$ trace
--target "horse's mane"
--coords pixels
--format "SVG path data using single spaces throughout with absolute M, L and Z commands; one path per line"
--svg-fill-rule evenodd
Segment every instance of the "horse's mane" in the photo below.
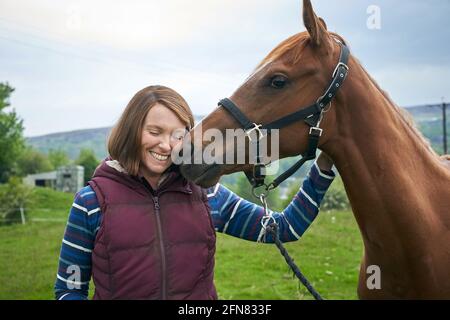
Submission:
M 296 64 L 300 59 L 304 51 L 304 49 L 309 42 L 309 38 L 305 32 L 303 32 L 292 36 L 282 42 L 276 47 L 260 62 L 256 68 L 257 69 L 266 64 L 272 61 L 276 60 L 282 56 L 285 56 L 286 62 L 289 64 Z
M 354 58 L 355 61 L 360 67 L 369 79 L 388 102 L 392 106 L 393 110 L 397 113 L 400 118 L 411 130 L 424 144 L 427 148 L 433 155 L 438 156 L 436 152 L 433 149 L 429 140 L 423 136 L 423 135 L 419 130 L 411 114 L 404 109 L 400 107 L 394 102 L 386 91 L 382 89 L 379 85 L 360 63 L 358 59 Z
M 288 38 L 282 42 L 269 53 L 260 63 L 256 68 L 257 70 L 262 66 L 283 56 L 287 63 L 291 64 L 295 64 L 299 62 L 306 46 L 308 45 L 310 38 L 307 32 L 302 32 Z M 418 129 L 410 113 L 398 106 L 392 100 L 387 92 L 383 90 L 373 78 L 365 69 L 357 59 L 353 57 L 355 61 L 360 67 L 369 79 L 388 102 L 400 118 L 411 130 L 425 145 L 430 152 L 434 155 L 437 156 L 430 143 Z M 333 32 L 329 32 L 330 35 L 347 46 L 347 42 L 339 35 Z
M 287 64 L 295 64 L 299 62 L 301 58 L 305 47 L 310 43 L 310 38 L 307 32 L 302 32 L 288 38 L 282 42 L 276 47 L 260 62 L 256 68 L 257 69 L 266 64 L 279 58 L 283 55 Z M 345 45 L 347 45 L 346 41 L 339 35 L 333 32 L 329 32 L 333 37 L 341 42 Z

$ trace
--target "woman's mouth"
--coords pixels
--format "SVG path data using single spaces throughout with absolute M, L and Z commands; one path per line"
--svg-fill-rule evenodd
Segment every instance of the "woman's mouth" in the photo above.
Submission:
M 162 162 L 167 161 L 167 160 L 169 157 L 168 155 L 164 155 L 156 153 L 157 152 L 150 151 L 151 156 L 157 160 Z

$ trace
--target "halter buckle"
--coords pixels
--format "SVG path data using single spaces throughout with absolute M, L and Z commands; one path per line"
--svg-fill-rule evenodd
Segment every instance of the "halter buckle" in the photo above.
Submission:
M 338 70 L 340 67 L 344 67 L 348 72 L 349 68 L 345 63 L 341 62 L 339 62 L 335 68 L 333 72 L 332 78 L 334 78 L 336 75 L 338 71 Z
M 256 123 L 253 123 L 254 127 L 249 129 L 245 131 L 246 135 L 248 136 L 250 141 L 254 141 L 253 140 L 251 136 L 251 133 L 256 130 L 258 133 L 257 137 L 259 141 L 260 140 L 264 138 L 264 136 L 261 130 L 262 125 L 261 124 L 257 125 Z
M 309 135 L 312 135 L 313 134 L 313 130 L 314 131 L 318 132 L 318 136 L 321 137 L 323 132 L 323 129 L 322 129 L 318 127 L 311 127 L 309 133 Z

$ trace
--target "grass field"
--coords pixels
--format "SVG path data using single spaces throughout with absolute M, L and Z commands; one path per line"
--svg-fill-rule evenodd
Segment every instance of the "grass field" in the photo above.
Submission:
M 53 299 L 53 288 L 57 267 L 58 257 L 68 212 L 74 196 L 40 188 L 34 195 L 36 205 L 27 218 L 40 218 L 49 217 L 62 220 L 54 222 L 30 222 L 24 225 L 0 226 L 0 299 Z M 356 299 L 356 288 L 360 261 L 362 254 L 362 244 L 357 227 L 351 212 L 322 212 L 300 241 L 288 244 L 286 247 L 307 277 L 325 299 Z M 292 275 L 283 259 L 274 245 L 257 244 L 218 234 L 217 246 L 215 283 L 221 299 L 312 299 L 307 292 Z M 43 207 L 51 210 L 42 210 Z

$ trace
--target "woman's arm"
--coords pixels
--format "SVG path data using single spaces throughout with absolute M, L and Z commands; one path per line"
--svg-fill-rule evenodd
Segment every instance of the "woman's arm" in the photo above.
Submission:
M 95 236 L 101 223 L 101 214 L 97 198 L 92 188 L 88 186 L 82 189 L 77 194 L 71 208 L 67 224 L 62 243 L 59 261 L 59 265 L 54 290 L 56 300 L 88 300 L 89 283 L 91 276 L 91 258 L 95 240 Z
M 333 163 L 324 153 L 316 160 L 302 186 L 292 201 L 284 211 L 280 212 L 272 212 L 272 215 L 279 227 L 280 241 L 285 242 L 298 240 L 307 229 L 318 214 L 320 204 L 335 175 L 331 170 Z M 274 239 L 269 235 L 264 238 L 264 230 L 261 224 L 261 220 L 264 215 L 264 209 L 260 206 L 239 197 L 231 191 L 218 183 L 215 187 L 208 189 L 208 197 L 213 221 L 217 231 L 225 233 L 233 236 L 252 241 L 263 241 L 269 243 L 273 243 Z

